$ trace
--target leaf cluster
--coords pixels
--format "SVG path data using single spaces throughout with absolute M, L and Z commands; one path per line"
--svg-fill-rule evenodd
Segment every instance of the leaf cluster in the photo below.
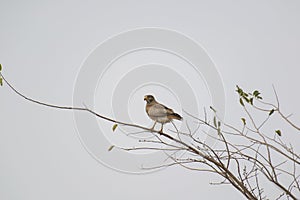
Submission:
M 244 90 L 237 85 L 236 86 L 236 91 L 239 95 L 240 98 L 239 101 L 242 106 L 245 106 L 244 101 L 249 104 L 253 105 L 254 99 L 257 99 L 262 100 L 263 98 L 261 97 L 261 93 L 257 90 L 255 90 L 251 93 L 244 92 Z

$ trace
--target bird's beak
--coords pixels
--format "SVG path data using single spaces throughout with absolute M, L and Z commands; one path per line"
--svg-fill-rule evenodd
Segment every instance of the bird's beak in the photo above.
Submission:
M 145 97 L 144 95 L 144 101 L 148 100 L 147 99 L 146 95 Z

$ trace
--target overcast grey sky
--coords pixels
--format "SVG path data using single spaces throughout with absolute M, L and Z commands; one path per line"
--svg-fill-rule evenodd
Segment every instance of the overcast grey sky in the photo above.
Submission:
M 294 113 L 292 119 L 300 124 L 299 90 L 300 40 L 300 1 L 191 1 L 187 2 L 161 1 L 44 1 L 0 1 L 0 62 L 4 67 L 3 73 L 19 90 L 30 97 L 60 105 L 72 105 L 75 82 L 84 61 L 97 46 L 109 38 L 125 31 L 146 27 L 155 27 L 177 31 L 192 39 L 203 47 L 214 64 L 221 77 L 226 97 L 225 106 L 225 119 L 234 122 L 240 119 L 241 115 L 234 90 L 236 83 L 250 90 L 259 89 L 267 99 L 273 100 L 272 83 L 277 89 L 285 113 Z M 21 199 L 71 199 L 75 200 L 86 199 L 168 199 L 242 199 L 241 195 L 230 186 L 212 186 L 208 183 L 220 180 L 210 174 L 188 171 L 179 167 L 168 168 L 154 173 L 137 175 L 128 174 L 113 170 L 97 161 L 86 149 L 80 140 L 72 112 L 49 109 L 26 102 L 17 96 L 4 86 L 0 90 L 0 199 L 10 200 Z M 173 102 L 164 96 L 160 98 L 178 111 L 181 107 L 181 101 L 176 101 L 176 93 Z M 300 144 L 299 135 L 291 133 L 284 138 L 293 141 L 296 147 Z M 203 91 L 199 97 L 204 105 L 210 102 L 209 91 Z M 135 117 L 136 112 L 129 111 L 131 119 L 150 124 L 146 119 Z M 96 92 L 94 100 L 101 101 L 101 83 Z M 156 54 L 144 54 L 147 65 L 146 59 Z M 145 91 L 146 86 L 138 95 Z M 142 107 L 144 102 L 138 102 Z M 129 61 L 122 61 L 129 65 Z

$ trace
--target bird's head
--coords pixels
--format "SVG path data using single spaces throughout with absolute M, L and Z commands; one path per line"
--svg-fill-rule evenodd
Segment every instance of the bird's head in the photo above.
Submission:
M 144 99 L 147 103 L 151 103 L 156 101 L 155 100 L 154 96 L 150 95 L 146 95 L 145 94 Z

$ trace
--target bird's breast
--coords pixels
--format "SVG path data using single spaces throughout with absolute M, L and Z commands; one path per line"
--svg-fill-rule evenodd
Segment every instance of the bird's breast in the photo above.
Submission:
M 160 123 L 166 123 L 171 121 L 172 119 L 168 117 L 168 114 L 166 109 L 162 106 L 158 104 L 154 104 L 156 105 L 146 105 L 146 111 L 148 115 L 151 119 Z

